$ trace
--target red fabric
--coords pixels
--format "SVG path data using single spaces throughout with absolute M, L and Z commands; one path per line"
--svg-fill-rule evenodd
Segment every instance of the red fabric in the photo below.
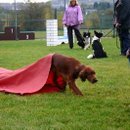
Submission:
M 9 93 L 24 94 L 41 93 L 55 92 L 59 92 L 61 90 L 56 86 L 55 86 L 53 82 L 54 74 L 52 71 L 50 71 L 52 60 L 52 58 L 53 54 L 50 54 L 34 63 L 28 66 L 26 66 L 22 68 L 15 70 L 9 70 L 4 68 L 0 68 L 0 91 L 9 92 Z M 62 89 L 63 87 L 64 89 L 65 85 L 61 76 L 59 76 L 57 80 L 59 85 L 60 85 Z

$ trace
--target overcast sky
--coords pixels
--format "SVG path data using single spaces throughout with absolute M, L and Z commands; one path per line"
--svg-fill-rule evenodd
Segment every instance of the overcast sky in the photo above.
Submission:
M 28 0 L 7 0 L 3 1 L 5 0 L 0 0 L 0 3 L 14 3 L 14 1 L 19 2 L 27 2 Z M 50 0 L 48 0 L 30 0 L 32 2 L 46 2 Z

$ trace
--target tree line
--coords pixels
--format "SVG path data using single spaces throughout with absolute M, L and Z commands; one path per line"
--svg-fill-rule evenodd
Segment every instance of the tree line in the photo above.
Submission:
M 5 26 L 15 26 L 16 24 L 16 19 L 17 21 L 17 26 L 21 27 L 20 28 L 20 30 L 27 31 L 36 31 L 45 30 L 46 28 L 46 19 L 52 19 L 57 18 L 58 20 L 58 25 L 59 29 L 62 29 L 63 27 L 62 23 L 62 19 L 64 11 L 64 7 L 58 8 L 59 9 L 53 8 L 52 9 L 51 1 L 44 3 L 30 3 L 32 2 L 21 4 L 17 10 L 7 10 L 0 7 L 0 17 L 1 15 L 0 24 L 0 31 L 4 29 Z M 83 11 L 84 19 L 84 23 L 82 26 L 82 27 L 87 28 L 106 28 L 111 27 L 112 23 L 113 13 L 113 6 L 108 3 L 102 2 L 104 3 L 94 3 L 94 5 L 93 6 L 89 6 L 86 4 L 82 4 L 81 7 Z M 104 8 L 105 5 L 105 10 Z

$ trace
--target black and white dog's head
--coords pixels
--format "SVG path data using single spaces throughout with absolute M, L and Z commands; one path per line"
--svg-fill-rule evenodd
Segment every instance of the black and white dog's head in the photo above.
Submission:
M 91 33 L 89 32 L 83 32 L 83 37 L 86 38 L 90 37 L 91 35 Z
M 83 32 L 83 37 L 85 41 L 85 45 L 84 50 L 88 49 L 90 47 L 91 43 L 91 33 L 89 32 Z
M 94 35 L 92 39 L 92 45 L 93 43 L 93 42 L 97 40 L 101 41 L 102 36 L 103 38 L 103 33 L 101 32 L 94 31 Z
M 94 35 L 100 39 L 103 35 L 103 33 L 101 32 L 94 31 Z

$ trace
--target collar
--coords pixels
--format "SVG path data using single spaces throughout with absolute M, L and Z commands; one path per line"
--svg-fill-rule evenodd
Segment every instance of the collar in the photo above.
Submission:
M 95 36 L 94 36 L 92 40 L 92 44 L 95 40 L 99 40 L 99 38 Z

